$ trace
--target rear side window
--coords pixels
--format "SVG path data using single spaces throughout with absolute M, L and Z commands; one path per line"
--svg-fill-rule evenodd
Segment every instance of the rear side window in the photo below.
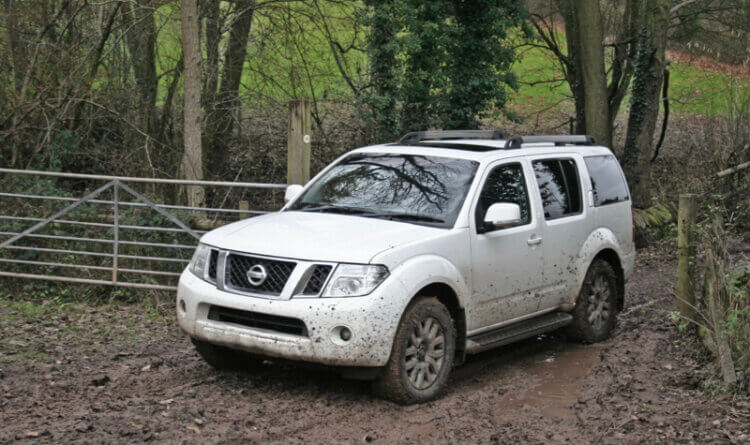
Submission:
M 594 204 L 596 207 L 629 200 L 629 195 L 627 185 L 617 161 L 614 156 L 608 155 L 594 156 L 584 158 L 590 177 L 592 185 L 594 197 Z
M 575 162 L 570 159 L 550 159 L 546 160 L 533 161 L 533 166 L 539 187 L 541 199 L 543 204 L 545 219 L 550 220 L 580 213 L 582 208 L 581 203 L 581 190 L 579 177 Z

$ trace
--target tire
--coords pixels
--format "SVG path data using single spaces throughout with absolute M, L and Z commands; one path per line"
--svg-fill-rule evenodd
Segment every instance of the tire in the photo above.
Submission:
M 444 388 L 454 364 L 456 336 L 454 321 L 446 307 L 434 297 L 418 298 L 408 306 L 398 327 L 389 361 L 374 382 L 374 390 L 380 397 L 402 404 L 420 403 L 433 399 L 439 395 Z
M 215 369 L 220 370 L 238 370 L 248 368 L 253 362 L 252 357 L 246 353 L 210 343 L 199 340 L 191 337 L 191 340 L 202 359 Z
M 608 262 L 597 258 L 590 266 L 585 278 L 574 309 L 572 313 L 573 321 L 566 329 L 568 336 L 577 341 L 585 343 L 594 343 L 607 339 L 614 330 L 617 312 L 617 278 L 614 270 Z

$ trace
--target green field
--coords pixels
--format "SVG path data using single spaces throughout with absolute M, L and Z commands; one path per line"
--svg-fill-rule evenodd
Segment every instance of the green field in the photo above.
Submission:
M 670 97 L 671 111 L 679 115 L 696 114 L 714 116 L 723 116 L 728 114 L 732 103 L 746 103 L 750 98 L 750 76 L 728 75 L 694 67 L 685 63 L 671 62 L 670 67 Z M 520 80 L 520 88 L 513 97 L 513 102 L 527 111 L 533 111 L 569 106 L 571 93 L 567 83 L 561 82 L 548 83 L 551 79 L 562 79 L 559 64 L 549 53 L 537 48 L 523 50 L 521 59 L 512 67 Z M 629 97 L 626 97 L 621 112 L 626 114 Z
M 240 94 L 247 103 L 284 103 L 293 98 L 304 98 L 327 102 L 343 102 L 352 100 L 353 94 L 340 72 L 328 43 L 322 24 L 308 4 L 294 4 L 295 18 L 283 13 L 257 14 L 252 27 Z M 670 97 L 671 111 L 677 115 L 697 114 L 723 117 L 729 113 L 732 103 L 746 103 L 750 98 L 750 75 L 729 75 L 672 61 Z M 519 52 L 519 59 L 512 68 L 519 78 L 519 90 L 510 95 L 509 107 L 522 115 L 571 108 L 570 91 L 566 83 L 561 81 L 562 76 L 556 61 L 548 52 L 538 48 L 526 48 Z M 173 69 L 179 57 L 180 33 L 179 12 L 166 5 L 158 10 L 157 25 L 159 30 L 158 68 L 161 73 L 167 73 Z M 327 23 L 336 41 L 346 48 L 355 42 L 358 48 L 364 47 L 363 34 L 354 32 L 351 4 L 334 5 L 326 11 Z M 366 82 L 367 59 L 362 52 L 352 48 L 341 59 L 347 73 L 357 83 Z M 161 77 L 160 98 L 164 95 L 172 76 L 167 74 Z M 627 113 L 627 97 L 620 112 Z

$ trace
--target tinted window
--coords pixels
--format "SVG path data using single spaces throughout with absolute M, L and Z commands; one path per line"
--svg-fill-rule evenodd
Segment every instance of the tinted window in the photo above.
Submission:
M 477 219 L 477 226 L 486 229 L 483 222 L 487 210 L 493 203 L 514 203 L 519 205 L 521 210 L 521 224 L 526 224 L 530 222 L 530 212 L 528 198 L 522 168 L 520 164 L 507 164 L 495 168 L 489 175 L 485 183 L 477 205 L 476 213 Z
M 532 162 L 539 187 L 546 220 L 550 220 L 581 212 L 581 194 L 579 177 L 574 160 L 568 159 L 552 159 Z
M 432 156 L 371 154 L 354 154 L 340 161 L 309 187 L 302 197 L 296 201 L 290 210 L 313 211 L 340 213 L 344 211 L 361 216 L 403 220 L 416 223 L 423 222 L 442 227 L 448 227 L 453 225 L 475 176 L 478 163 L 469 160 Z
M 627 186 L 620 168 L 617 161 L 614 156 L 609 155 L 584 157 L 592 184 L 595 206 L 599 206 L 629 200 L 629 195 Z

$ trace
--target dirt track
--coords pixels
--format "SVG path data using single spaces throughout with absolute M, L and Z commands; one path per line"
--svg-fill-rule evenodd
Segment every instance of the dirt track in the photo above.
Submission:
M 341 380 L 335 373 L 266 362 L 244 373 L 216 373 L 200 360 L 187 339 L 176 329 L 173 318 L 151 318 L 132 306 L 116 310 L 97 308 L 57 308 L 32 316 L 6 301 L 0 301 L 0 334 L 0 443 L 18 440 L 41 442 L 225 442 L 389 443 L 448 442 L 601 442 L 710 441 L 744 443 L 750 440 L 748 400 L 710 399 L 701 388 L 702 377 L 695 345 L 685 341 L 666 316 L 673 306 L 669 290 L 675 267 L 669 260 L 641 253 L 635 274 L 628 286 L 626 302 L 615 336 L 602 344 L 581 346 L 550 335 L 469 358 L 468 363 L 454 371 L 448 392 L 439 400 L 420 406 L 402 407 L 373 398 L 366 383 Z

